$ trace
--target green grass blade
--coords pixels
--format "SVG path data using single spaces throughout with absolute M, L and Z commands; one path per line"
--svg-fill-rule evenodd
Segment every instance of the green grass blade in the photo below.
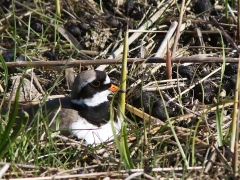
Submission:
M 127 126 L 127 125 L 124 121 L 122 125 L 122 130 L 121 135 L 122 133 L 121 146 L 122 150 L 123 148 L 123 152 L 122 159 L 124 160 L 125 168 L 130 169 L 134 168 L 133 162 L 132 162 L 129 149 L 127 139 L 128 139 Z
M 216 113 L 217 126 L 218 140 L 219 146 L 223 146 L 222 125 L 223 109 L 221 110 L 220 111 L 219 106 L 217 106 Z M 226 63 L 225 56 L 224 42 L 222 36 L 221 32 L 220 34 L 222 43 L 222 51 L 223 59 L 221 75 L 219 88 L 218 91 L 217 99 L 217 103 L 219 103 L 220 97 L 220 93 L 222 84 L 222 80 L 224 75 Z
M 225 14 L 227 20 L 228 18 L 228 0 L 225 0 Z
M 163 104 L 164 110 L 166 114 L 167 119 L 169 124 L 169 126 L 172 132 L 172 134 L 176 142 L 179 149 L 180 153 L 182 157 L 186 167 L 188 168 L 189 166 L 189 164 L 185 153 L 179 140 L 174 128 L 169 116 L 168 111 L 166 107 L 167 107 L 162 94 L 160 90 L 159 89 L 159 94 L 162 100 L 163 100 Z M 154 75 L 152 75 L 155 81 L 157 82 L 157 81 Z M 158 87 L 158 84 L 157 85 Z
M 18 114 L 19 108 L 18 102 L 20 94 L 21 87 L 23 80 L 23 78 L 22 78 L 20 83 L 17 89 L 17 90 L 14 102 L 13 107 L 10 114 L 7 124 L 4 131 L 1 133 L 0 140 L 0 152 L 5 152 L 6 146 L 11 145 L 8 143 L 11 143 L 11 130 L 13 129 L 13 126 L 15 122 L 16 118 Z M 23 118 L 22 122 L 18 122 L 16 123 L 20 123 L 20 124 L 26 121 L 26 119 L 22 117 Z M 13 136 L 14 134 L 14 133 L 12 134 Z M 2 153 L 0 154 L 1 155 Z
M 20 116 L 20 120 L 17 123 L 16 127 L 14 127 L 14 129 L 10 137 L 6 139 L 7 140 L 3 143 L 2 144 L 2 148 L 0 150 L 0 159 L 1 159 L 9 148 L 10 145 L 11 147 L 11 143 L 12 145 L 23 130 L 24 132 L 24 130 L 29 119 L 29 115 L 25 112 L 22 112 Z
M 126 82 L 127 66 L 127 61 L 128 45 L 128 31 L 127 31 L 125 36 L 124 43 L 123 57 L 122 64 L 121 76 L 120 83 L 120 89 L 126 91 Z M 126 93 L 120 93 L 119 96 L 118 113 L 117 111 L 118 115 L 118 116 L 123 122 L 125 110 L 125 103 Z
M 6 82 L 6 87 L 8 87 L 8 77 L 9 79 L 8 74 L 8 68 L 1 54 L 0 55 L 1 68 L 4 72 L 4 76 L 5 74 L 4 78 L 5 84 Z M 7 88 L 5 88 L 3 95 L 4 95 L 3 98 L 4 99 L 5 99 L 7 91 Z M 2 101 L 0 106 L 0 110 L 2 106 L 4 101 Z
M 125 103 L 126 93 L 120 93 L 119 96 L 119 100 L 117 114 L 120 119 L 122 122 L 121 141 L 116 143 L 121 156 L 122 161 L 123 160 L 125 168 L 129 169 L 133 168 L 133 164 L 130 155 L 127 140 L 127 124 L 123 122 L 125 113 Z M 124 42 L 123 58 L 122 63 L 122 67 L 120 83 L 120 89 L 124 91 L 126 91 L 126 86 L 127 62 L 128 44 L 128 31 L 126 31 Z
M 55 0 L 56 6 L 56 15 L 60 17 L 61 17 L 61 11 L 60 4 L 60 0 Z

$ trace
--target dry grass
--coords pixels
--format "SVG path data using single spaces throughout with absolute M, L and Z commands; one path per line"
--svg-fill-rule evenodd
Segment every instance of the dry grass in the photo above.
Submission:
M 0 49 L 1 53 L 0 80 L 1 101 L 0 130 L 0 177 L 8 179 L 80 179 L 162 179 L 180 178 L 207 179 L 226 179 L 237 178 L 239 170 L 238 157 L 238 131 L 231 131 L 232 122 L 236 122 L 234 130 L 238 127 L 236 107 L 233 114 L 233 108 L 237 101 L 235 88 L 232 88 L 230 71 L 225 63 L 230 59 L 225 60 L 226 55 L 236 57 L 237 53 L 230 53 L 236 46 L 233 35 L 237 30 L 234 24 L 234 17 L 230 16 L 228 20 L 223 18 L 219 28 L 224 37 L 219 36 L 207 14 L 203 15 L 194 14 L 193 1 L 188 1 L 182 7 L 183 19 L 177 23 L 181 5 L 173 1 L 128 1 L 128 6 L 121 5 L 106 1 L 60 1 L 61 16 L 56 12 L 55 1 L 26 1 L 23 5 L 19 2 L 2 4 L 0 11 L 0 30 L 1 34 Z M 43 113 L 39 110 L 31 126 L 27 126 L 27 114 L 17 115 L 20 109 L 29 106 L 35 102 L 43 102 L 58 95 L 69 95 L 69 79 L 66 75 L 66 70 L 76 73 L 87 68 L 98 68 L 108 72 L 112 80 L 119 83 L 121 71 L 120 63 L 100 65 L 84 64 L 74 65 L 74 69 L 66 65 L 68 61 L 104 59 L 122 59 L 124 33 L 127 22 L 130 28 L 128 57 L 147 59 L 157 56 L 161 58 L 165 57 L 167 42 L 171 53 L 173 47 L 177 47 L 174 51 L 173 80 L 166 80 L 165 63 L 148 63 L 142 62 L 128 64 L 127 82 L 125 125 L 120 135 L 112 142 L 108 142 L 98 146 L 84 146 L 82 141 L 52 133 L 49 129 Z M 156 99 L 163 100 L 163 105 L 159 107 L 166 118 L 162 120 L 153 115 L 154 107 L 153 103 Z M 33 68 L 25 65 L 18 68 L 18 63 L 10 65 L 7 61 L 35 61 L 39 61 L 43 66 Z M 113 106 L 118 107 L 118 94 L 110 98 Z M 215 8 L 218 13 L 223 14 L 221 3 L 215 4 Z M 53 60 L 65 60 L 61 66 L 53 66 Z M 224 96 L 220 90 L 231 85 L 231 89 Z M 183 66 L 187 66 L 189 74 L 183 76 L 181 70 Z M 177 60 L 186 57 L 188 62 L 180 66 Z M 180 38 L 175 36 L 176 28 L 175 22 L 179 27 Z M 219 60 L 209 63 L 206 59 L 210 56 Z M 18 86 L 12 79 L 17 77 L 22 86 Z M 237 10 L 233 0 L 232 9 Z M 176 114 L 171 115 L 171 109 L 175 110 Z M 210 86 L 210 90 L 205 90 L 206 86 Z M 187 57 L 192 55 L 192 61 Z M 212 89 L 216 90 L 211 96 Z M 196 61 L 200 59 L 206 63 Z M 224 36 L 230 34 L 229 38 Z

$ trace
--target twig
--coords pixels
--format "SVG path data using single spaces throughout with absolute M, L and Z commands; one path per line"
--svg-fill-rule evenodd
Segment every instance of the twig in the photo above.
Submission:
M 222 50 L 222 47 L 218 47 L 204 46 L 188 46 L 188 49 L 197 49 L 202 48 L 209 49 L 213 49 L 218 50 L 218 49 Z M 225 48 L 225 50 L 232 50 L 232 48 Z M 202 31 L 201 30 L 201 32 L 202 32 Z
M 167 44 L 167 48 L 166 59 L 166 79 L 172 79 L 172 69 L 171 54 L 168 46 L 168 42 Z
M 99 59 L 95 60 L 79 60 L 71 61 L 67 60 L 59 61 L 34 61 L 30 62 L 26 61 L 12 62 L 6 62 L 6 66 L 10 68 L 13 67 L 46 67 L 63 66 L 67 65 L 68 66 L 75 67 L 91 65 L 100 65 L 109 64 L 107 65 L 114 64 L 122 64 L 121 60 L 115 59 Z M 193 57 L 188 57 L 172 58 L 172 63 L 221 63 L 223 62 L 222 57 L 202 57 L 197 56 Z M 165 64 L 167 59 L 163 58 L 154 57 L 154 58 L 145 59 L 139 58 L 128 58 L 127 63 L 144 63 L 142 62 L 149 63 L 161 63 Z M 238 62 L 238 58 L 226 58 L 226 63 L 236 63 Z M 0 66 L 2 66 L 1 62 Z
M 65 175 L 61 175 L 41 177 L 27 178 L 18 178 L 14 179 L 14 178 L 10 180 L 44 180 L 61 179 L 65 179 L 82 178 L 91 178 L 95 179 L 96 178 L 109 176 L 110 175 L 114 173 L 106 172 L 97 172 L 99 173 L 95 173 L 81 174 Z
M 169 29 L 165 37 L 160 46 L 155 55 L 155 57 L 163 57 L 164 55 L 164 51 L 166 48 L 167 44 L 175 31 L 178 24 L 176 21 L 174 21 L 169 28 Z
M 200 42 L 200 45 L 203 47 L 202 52 L 204 55 L 205 53 L 205 44 L 203 38 L 202 33 L 200 29 L 201 28 L 196 28 L 198 37 Z
M 237 23 L 237 19 L 233 12 L 231 7 L 230 6 L 228 2 L 228 7 L 229 11 L 233 18 L 235 23 Z
M 180 31 L 182 22 L 183 16 L 185 9 L 184 4 L 185 6 L 185 0 L 182 0 L 181 8 L 179 18 L 178 27 L 176 33 L 175 39 L 172 52 L 172 57 L 175 57 L 176 50 L 178 42 L 180 35 Z
M 19 168 L 28 169 L 37 169 L 35 170 L 40 169 L 44 169 L 44 170 L 48 168 L 46 167 L 38 166 L 23 164 L 16 164 L 14 163 L 10 164 L 12 163 L 0 162 L 0 165 L 3 165 L 8 164 L 12 166 L 15 165 L 13 166 L 18 166 Z

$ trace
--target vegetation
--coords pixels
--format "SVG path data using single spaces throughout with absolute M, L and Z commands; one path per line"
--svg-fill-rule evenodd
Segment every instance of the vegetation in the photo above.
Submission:
M 160 0 L 135 1 L 131 0 L 121 1 L 97 1 L 91 0 L 51 1 L 13 1 L 3 0 L 0 6 L 0 63 L 0 90 L 1 94 L 0 105 L 0 177 L 8 179 L 23 178 L 68 179 L 87 178 L 92 179 L 108 177 L 112 179 L 155 179 L 166 178 L 225 179 L 238 178 L 239 171 L 238 154 L 238 143 L 239 130 L 238 113 L 240 70 L 238 63 L 228 63 L 227 57 L 237 58 L 239 50 L 234 40 L 234 34 L 237 34 L 236 20 L 237 8 L 237 1 L 186 1 Z M 92 68 L 106 71 L 114 82 L 119 84 L 122 92 L 111 96 L 111 118 L 114 108 L 118 108 L 118 115 L 123 121 L 123 127 L 120 134 L 115 134 L 114 141 L 104 143 L 98 146 L 84 145 L 83 140 L 78 140 L 73 137 L 66 137 L 50 130 L 46 121 L 46 113 L 40 107 L 36 114 L 32 115 L 25 112 L 26 108 L 39 104 L 44 107 L 44 101 L 68 96 L 73 74 Z M 195 60 L 190 63 L 172 63 L 175 57 L 189 57 Z M 117 59 L 123 63 L 95 65 L 95 63 L 104 59 L 110 60 Z M 208 63 L 209 55 L 220 61 Z M 159 58 L 165 58 L 168 63 L 156 63 Z M 136 62 L 127 64 L 128 58 L 135 58 Z M 65 63 L 61 66 L 54 65 L 63 59 Z M 80 62 L 72 67 L 68 63 L 73 61 Z M 38 62 L 44 64 L 40 67 L 32 64 Z M 155 63 L 149 63 L 150 58 L 156 59 Z M 85 64 L 84 60 L 91 60 L 90 64 Z M 213 18 L 218 19 L 217 25 Z M 26 63 L 23 67 L 19 65 Z

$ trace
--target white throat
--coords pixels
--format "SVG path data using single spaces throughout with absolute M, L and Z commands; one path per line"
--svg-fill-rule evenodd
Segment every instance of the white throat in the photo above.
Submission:
M 82 99 L 73 99 L 72 100 L 71 99 L 72 103 L 80 105 L 86 104 L 84 105 L 90 106 L 92 107 L 97 106 L 102 103 L 108 101 L 108 100 L 107 96 L 112 92 L 108 90 L 106 90 L 95 94 L 92 98 Z

